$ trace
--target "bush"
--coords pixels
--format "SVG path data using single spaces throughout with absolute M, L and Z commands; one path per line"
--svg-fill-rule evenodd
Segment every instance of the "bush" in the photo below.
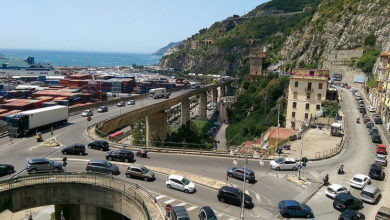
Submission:
M 362 71 L 366 73 L 370 73 L 380 53 L 380 51 L 376 49 L 369 49 L 365 51 L 364 50 L 363 56 L 358 59 L 357 63 L 357 67 L 359 67 Z
M 376 36 L 373 34 L 368 35 L 365 39 L 364 44 L 366 46 L 375 46 L 376 40 Z

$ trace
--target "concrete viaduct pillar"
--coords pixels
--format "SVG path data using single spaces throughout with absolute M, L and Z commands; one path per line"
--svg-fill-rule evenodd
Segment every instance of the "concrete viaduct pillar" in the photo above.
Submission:
M 217 88 L 216 88 L 212 90 L 212 102 L 218 103 L 217 102 L 218 96 L 218 92 Z
M 146 117 L 146 144 L 147 148 L 152 146 L 152 141 L 156 139 L 163 141 L 166 139 L 167 135 L 167 117 L 165 111 L 162 111 L 155 113 Z
M 182 125 L 188 123 L 186 122 L 190 120 L 190 101 L 187 97 L 186 99 L 183 99 L 181 103 L 181 123 Z
M 224 97 L 225 95 L 225 87 L 226 86 L 222 85 L 218 88 L 220 88 L 220 97 Z
M 203 120 L 207 120 L 207 93 L 205 92 L 200 94 L 200 118 L 198 119 Z

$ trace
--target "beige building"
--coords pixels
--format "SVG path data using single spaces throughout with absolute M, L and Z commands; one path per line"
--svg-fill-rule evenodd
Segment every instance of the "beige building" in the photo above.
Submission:
M 263 71 L 262 69 L 264 60 L 266 56 L 266 50 L 264 47 L 263 50 L 256 49 L 252 49 L 249 55 L 250 67 L 250 76 L 261 76 L 263 75 Z
M 299 129 L 303 122 L 308 122 L 315 118 L 316 114 L 321 108 L 321 103 L 326 100 L 326 95 L 328 84 L 329 70 L 323 69 L 309 69 L 295 68 L 290 75 L 288 98 L 286 121 L 286 128 Z

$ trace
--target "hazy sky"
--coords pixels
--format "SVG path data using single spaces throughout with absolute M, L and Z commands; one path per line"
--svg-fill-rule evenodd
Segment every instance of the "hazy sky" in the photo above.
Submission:
M 235 14 L 243 15 L 267 0 L 0 0 L 0 48 L 66 50 L 89 51 L 130 52 L 139 52 L 146 53 L 153 52 L 171 42 L 182 40 L 198 32 L 201 28 L 208 27 L 215 22 Z

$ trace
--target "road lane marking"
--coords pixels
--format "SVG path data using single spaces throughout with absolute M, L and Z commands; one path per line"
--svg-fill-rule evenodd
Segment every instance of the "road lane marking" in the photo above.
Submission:
M 191 206 L 191 207 L 187 209 L 187 211 L 191 211 L 199 207 L 195 205 Z
M 162 198 L 167 197 L 164 195 L 159 195 L 161 196 L 157 196 L 156 199 L 159 200 Z
M 177 200 L 175 199 L 171 199 L 169 200 L 164 202 L 165 204 L 169 204 Z
M 177 206 L 184 206 L 188 203 L 185 202 L 183 202 L 176 205 Z
M 256 193 L 256 195 L 255 193 L 257 201 L 261 201 L 261 199 L 260 195 Z
M 245 193 L 249 195 L 249 190 L 245 190 Z

